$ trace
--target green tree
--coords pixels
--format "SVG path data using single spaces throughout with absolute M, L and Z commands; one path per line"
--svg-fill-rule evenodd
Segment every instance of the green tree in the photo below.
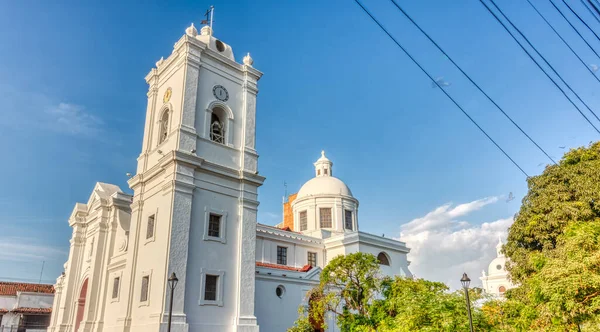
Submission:
M 511 278 L 520 286 L 506 293 L 507 300 L 488 302 L 483 309 L 488 321 L 502 331 L 597 331 L 600 310 L 600 141 L 585 147 L 574 149 L 565 154 L 557 165 L 548 166 L 541 175 L 528 179 L 529 191 L 509 231 L 508 240 L 503 250 L 510 259 L 507 265 Z
M 556 248 L 559 237 L 570 223 L 577 222 L 598 222 L 600 215 L 600 141 L 585 148 L 574 149 L 566 153 L 557 165 L 548 166 L 542 174 L 528 179 L 528 193 L 523 200 L 520 210 L 515 217 L 515 221 L 509 230 L 508 241 L 504 248 L 506 254 L 510 259 L 507 268 L 514 281 L 521 283 L 538 270 L 538 266 L 550 252 Z
M 384 289 L 384 301 L 377 303 L 383 310 L 378 311 L 387 313 L 386 319 L 381 319 L 381 328 L 377 331 L 386 332 L 396 331 L 401 332 L 407 331 L 468 331 L 469 325 L 465 299 L 463 291 L 450 292 L 448 287 L 443 283 L 417 279 L 395 277 Z M 478 331 L 488 331 L 491 327 L 479 308 L 471 306 L 474 328 Z M 469 296 L 474 303 L 483 297 L 481 293 L 470 289 Z

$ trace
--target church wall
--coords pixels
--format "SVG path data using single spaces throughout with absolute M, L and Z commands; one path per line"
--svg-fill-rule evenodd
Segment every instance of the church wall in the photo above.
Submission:
M 208 59 L 203 59 L 209 65 L 200 67 L 197 91 L 197 98 L 195 124 L 196 131 L 199 137 L 197 141 L 197 154 L 202 156 L 205 160 L 235 169 L 239 169 L 241 162 L 239 151 L 242 145 L 242 137 L 244 120 L 242 90 L 242 82 L 237 78 L 222 71 L 214 69 L 213 65 L 219 65 Z M 207 111 L 211 103 L 215 101 L 213 94 L 213 87 L 218 84 L 226 88 L 229 94 L 229 99 L 225 103 L 230 109 L 233 114 L 233 120 L 229 121 L 222 120 L 227 123 L 225 135 L 228 149 L 224 148 L 222 144 L 211 142 L 209 129 L 210 121 L 210 112 Z
M 281 241 L 257 237 L 256 256 L 256 261 L 275 264 L 277 263 L 277 246 L 287 247 L 287 266 L 296 267 L 302 267 L 308 263 L 308 252 L 315 252 L 317 255 L 317 266 L 323 267 L 324 258 L 322 245 L 314 246 L 303 245 L 293 242 L 289 242 L 282 240 Z
M 146 183 L 146 190 L 143 194 L 144 202 L 140 209 L 132 213 L 132 224 L 131 236 L 137 237 L 137 239 L 130 239 L 132 244 L 137 240 L 137 255 L 133 272 L 132 282 L 127 288 L 131 309 L 132 331 L 145 331 L 152 325 L 158 326 L 161 316 L 166 286 L 167 273 L 166 268 L 168 253 L 170 233 L 172 218 L 172 192 L 163 190 L 162 186 L 164 174 L 160 173 L 157 177 Z M 149 276 L 148 301 L 141 302 L 142 280 L 143 276 Z M 148 220 L 151 215 L 154 215 L 154 235 L 147 239 Z M 125 273 L 125 281 L 129 282 L 129 273 Z M 138 215 L 141 217 L 138 222 Z
M 198 187 L 194 192 L 192 207 L 192 219 L 190 229 L 190 237 L 188 255 L 185 309 L 190 330 L 201 328 L 217 331 L 233 331 L 233 321 L 235 317 L 238 291 L 238 252 L 239 248 L 238 239 L 240 224 L 237 190 L 235 181 L 204 173 L 196 172 L 196 183 Z M 208 268 L 211 274 L 222 271 L 224 272 L 223 281 L 222 306 L 212 305 L 200 305 L 201 294 L 201 274 Z M 212 240 L 205 240 L 207 219 L 210 212 L 224 215 L 225 235 L 224 243 Z M 215 182 L 219 182 L 220 188 L 213 187 Z
M 255 301 L 256 305 L 255 312 L 257 317 L 261 332 L 278 332 L 285 331 L 292 326 L 294 322 L 298 317 L 298 309 L 300 305 L 307 305 L 306 294 L 317 282 L 292 282 L 288 280 L 275 280 L 263 279 L 257 276 L 256 283 L 256 292 Z M 280 299 L 276 294 L 276 288 L 280 285 L 285 286 L 285 292 Z
M 147 156 L 140 159 L 146 158 L 146 163 L 139 161 L 137 173 L 139 174 L 158 162 L 158 160 L 164 156 L 164 153 L 176 149 L 177 145 L 177 141 L 176 137 L 181 117 L 183 95 L 184 73 L 183 66 L 177 66 L 173 65 L 162 74 L 160 78 L 156 83 L 156 95 L 149 95 L 148 100 L 150 111 L 146 116 L 151 118 L 147 120 L 148 132 L 146 134 L 144 146 L 147 150 Z M 170 109 L 169 124 L 169 134 L 167 139 L 163 142 L 159 144 L 159 122 L 165 108 Z M 164 101 L 165 92 L 171 87 L 172 94 L 168 102 Z M 142 156 L 146 151 L 142 150 Z M 158 153 L 159 149 L 162 153 Z

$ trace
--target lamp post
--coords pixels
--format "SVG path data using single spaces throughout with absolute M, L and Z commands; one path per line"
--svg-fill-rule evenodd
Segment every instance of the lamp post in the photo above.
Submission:
M 167 332 L 171 332 L 171 320 L 172 316 L 173 300 L 174 290 L 178 282 L 178 278 L 177 278 L 175 273 L 173 271 L 171 275 L 168 279 L 168 283 L 171 291 L 170 298 L 170 305 L 168 319 L 168 325 Z
M 469 285 L 471 280 L 470 279 L 466 273 L 462 273 L 464 274 L 460 280 L 462 285 L 465 292 L 466 303 L 467 307 L 468 315 L 469 320 L 470 332 L 474 332 L 473 327 L 471 312 L 470 302 L 468 292 Z

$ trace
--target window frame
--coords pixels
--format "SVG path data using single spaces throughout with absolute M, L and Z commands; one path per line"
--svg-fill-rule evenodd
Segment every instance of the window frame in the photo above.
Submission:
M 379 265 L 390 266 L 391 266 L 391 260 L 388 254 L 382 251 L 376 257 L 379 264 Z M 382 255 L 383 255 L 386 261 L 386 263 L 384 263 L 378 258 Z
M 320 207 L 319 210 L 319 228 L 322 229 L 332 229 L 333 227 L 333 209 L 330 207 Z M 321 213 L 325 210 L 328 210 L 329 212 L 329 223 L 330 223 L 329 227 L 323 227 L 323 213 Z
M 203 240 L 208 241 L 213 241 L 218 242 L 224 244 L 226 243 L 226 232 L 227 218 L 228 214 L 226 211 L 220 210 L 205 206 L 205 208 Z M 220 220 L 219 235 L 218 237 L 212 236 L 209 235 L 209 231 L 210 215 L 215 215 L 220 216 Z
M 113 298 L 111 293 L 110 303 L 111 302 L 118 302 L 120 301 L 120 297 L 122 282 L 122 271 L 119 271 L 119 272 L 112 274 L 112 278 L 113 282 L 112 286 L 114 289 L 114 280 L 115 278 L 119 278 L 119 284 L 118 293 L 116 298 Z M 112 288 L 111 291 L 113 290 Z
M 313 252 L 309 251 L 307 253 L 307 264 L 313 267 L 317 267 L 317 258 L 318 260 L 317 252 Z M 311 256 L 314 256 L 314 265 L 312 264 L 311 263 Z
M 278 265 L 282 265 L 287 266 L 287 251 L 288 247 L 278 245 L 276 254 L 277 262 Z M 284 263 L 280 263 L 280 259 L 282 259 L 281 261 L 285 260 L 285 262 Z
M 151 240 L 155 238 L 156 228 L 156 215 L 155 213 L 150 215 L 146 218 L 146 231 L 145 240 L 147 241 Z M 149 228 L 150 222 L 152 219 L 152 232 L 150 236 L 149 235 Z
M 206 111 L 204 130 L 202 134 L 202 138 L 214 144 L 222 145 L 230 147 L 234 147 L 233 144 L 233 130 L 230 129 L 234 127 L 233 126 L 234 116 L 232 111 L 228 105 L 220 101 L 214 100 L 207 106 Z M 211 135 L 212 115 L 216 109 L 221 109 L 222 111 L 214 114 L 223 122 L 224 139 L 224 143 L 220 143 L 216 142 L 211 139 Z M 222 116 L 218 116 L 221 112 Z
M 116 276 L 114 277 L 113 278 L 113 282 L 112 289 L 111 300 L 113 300 L 118 299 L 120 291 L 120 276 Z
M 348 209 L 344 209 L 344 229 L 352 231 L 354 231 L 354 214 L 352 210 Z M 350 216 L 350 217 L 349 221 L 348 219 L 348 212 Z M 348 227 L 348 220 L 350 223 L 350 227 Z
M 299 231 L 306 231 L 308 228 L 308 217 L 307 210 L 302 210 L 304 211 L 300 211 L 298 216 L 299 224 Z M 303 220 L 304 222 L 304 229 L 303 226 Z M 304 216 L 304 221 L 303 218 L 303 214 Z
M 157 142 L 156 146 L 157 148 L 167 141 L 169 137 L 170 133 L 170 129 L 172 117 L 171 107 L 169 106 L 164 106 L 161 110 L 160 115 L 157 122 L 158 127 L 157 136 Z M 161 141 L 162 135 L 162 125 L 165 114 L 167 115 L 166 135 L 165 136 L 164 140 Z
M 201 268 L 200 294 L 199 295 L 198 305 L 202 306 L 207 305 L 219 306 L 222 307 L 223 305 L 223 291 L 224 279 L 225 271 L 221 270 L 216 270 Z M 205 300 L 205 296 L 206 278 L 207 275 L 217 277 L 216 294 L 216 300 Z
M 151 279 L 149 274 L 142 274 L 142 276 L 140 286 L 140 295 L 139 300 L 140 304 L 144 304 L 148 305 L 149 301 Z M 147 280 L 147 283 L 145 295 L 145 299 L 143 299 L 144 291 L 144 280 Z

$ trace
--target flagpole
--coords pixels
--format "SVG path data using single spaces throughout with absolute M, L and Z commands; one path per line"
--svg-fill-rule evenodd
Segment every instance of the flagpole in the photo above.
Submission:
M 210 10 L 210 29 L 211 35 L 212 37 L 213 21 L 213 16 L 214 10 L 214 6 L 211 5 Z

